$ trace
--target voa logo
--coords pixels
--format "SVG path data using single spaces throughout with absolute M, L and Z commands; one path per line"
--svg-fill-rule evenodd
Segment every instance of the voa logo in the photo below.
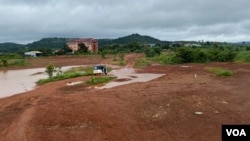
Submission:
M 230 135 L 235 136 L 246 136 L 246 133 L 244 129 L 238 130 L 240 129 L 226 129 L 226 132 L 228 136 L 232 136 Z

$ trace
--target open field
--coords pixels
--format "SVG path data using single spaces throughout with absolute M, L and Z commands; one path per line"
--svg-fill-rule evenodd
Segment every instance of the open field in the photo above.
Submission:
M 130 84 L 107 89 L 100 90 L 88 87 L 84 84 L 72 86 L 67 86 L 67 82 L 82 81 L 90 80 L 90 76 L 69 79 L 45 84 L 32 91 L 6 98 L 0 99 L 0 141 L 14 141 L 18 140 L 27 141 L 52 141 L 56 140 L 65 141 L 100 141 L 104 140 L 111 141 L 126 141 L 130 140 L 149 141 L 155 140 L 160 141 L 221 141 L 221 124 L 250 124 L 250 99 L 249 95 L 250 87 L 250 64 L 222 63 L 209 63 L 207 64 L 196 64 L 160 65 L 156 64 L 143 68 L 137 69 L 137 73 L 157 73 L 165 75 L 157 79 L 147 82 Z M 50 63 L 66 66 L 67 65 L 80 65 L 102 63 L 108 63 L 112 61 L 112 57 L 103 60 L 98 56 L 90 56 L 88 57 L 56 57 L 35 59 L 29 60 L 32 65 L 28 67 L 45 67 Z M 218 67 L 228 69 L 233 71 L 234 75 L 227 77 L 221 77 L 207 71 L 207 67 Z M 125 59 L 128 63 L 126 67 L 133 67 L 135 60 L 139 58 L 142 54 L 130 54 L 125 56 Z M 203 114 L 194 114 L 197 112 Z

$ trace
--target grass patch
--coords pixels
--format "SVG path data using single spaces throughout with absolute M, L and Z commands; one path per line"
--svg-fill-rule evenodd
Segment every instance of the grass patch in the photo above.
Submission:
M 239 52 L 236 57 L 234 61 L 236 62 L 243 63 L 249 63 L 250 61 L 250 51 L 241 51 L 243 52 Z
M 36 82 L 39 86 L 40 85 L 47 83 L 56 81 L 63 80 L 71 78 L 79 77 L 84 76 L 90 76 L 94 75 L 93 72 L 93 67 L 74 67 L 70 69 L 71 70 L 66 71 L 63 73 L 58 74 L 55 76 L 50 77 L 45 79 L 41 79 Z M 112 70 L 111 68 L 108 68 L 108 72 Z
M 124 66 L 128 63 L 124 60 L 116 60 L 111 62 L 112 65 Z
M 62 80 L 72 78 L 83 76 L 87 76 L 86 75 L 85 73 L 65 73 L 55 76 L 45 79 L 41 79 L 36 82 L 37 84 L 41 85 L 46 83 L 51 82 Z
M 87 81 L 88 84 L 93 85 L 99 84 L 106 83 L 114 79 L 115 79 L 115 77 L 105 76 L 102 76 L 98 77 L 91 77 L 91 79 Z
M 209 72 L 216 74 L 218 76 L 230 76 L 234 75 L 234 72 L 230 70 L 222 68 L 216 67 L 208 67 L 204 69 L 207 70 Z
M 64 73 L 85 73 L 85 76 L 93 75 L 93 67 L 74 67 L 69 70 Z
M 27 60 L 25 59 L 2 59 L 0 63 L 0 67 L 6 67 L 21 66 L 28 66 L 29 64 Z
M 180 63 L 179 57 L 178 59 L 176 55 L 177 54 L 171 53 L 166 53 L 168 54 L 163 54 L 156 56 L 152 58 L 152 61 L 157 62 L 160 64 L 164 64 L 162 65 L 167 64 L 176 64 Z
M 148 66 L 152 64 L 152 60 L 151 62 L 148 58 L 142 57 L 144 58 L 141 58 L 135 62 L 135 66 L 139 68 L 142 67 Z

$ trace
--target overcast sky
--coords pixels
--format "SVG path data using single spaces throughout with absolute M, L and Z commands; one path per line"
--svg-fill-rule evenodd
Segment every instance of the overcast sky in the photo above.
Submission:
M 162 0 L 0 0 L 0 43 L 5 42 L 28 43 L 38 40 L 45 37 L 65 37 L 69 38 L 74 37 L 112 38 L 122 37 L 134 33 L 138 33 L 142 35 L 148 35 L 162 40 L 171 41 L 182 40 L 235 42 L 240 41 L 250 41 L 250 0 Z

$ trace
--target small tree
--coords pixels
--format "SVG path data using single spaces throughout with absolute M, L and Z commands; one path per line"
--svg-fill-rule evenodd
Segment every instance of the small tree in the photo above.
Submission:
M 85 47 L 87 46 L 83 43 L 78 44 L 79 47 L 78 52 L 81 53 L 88 53 L 89 52 L 88 47 Z
M 1 59 L 2 62 L 4 67 L 8 67 L 8 63 L 7 59 Z
M 106 51 L 103 51 L 100 53 L 102 58 L 105 59 L 106 57 Z
M 53 71 L 54 72 L 56 68 L 53 64 L 49 64 L 46 68 L 45 72 L 48 74 L 48 75 L 50 79 L 53 75 Z

